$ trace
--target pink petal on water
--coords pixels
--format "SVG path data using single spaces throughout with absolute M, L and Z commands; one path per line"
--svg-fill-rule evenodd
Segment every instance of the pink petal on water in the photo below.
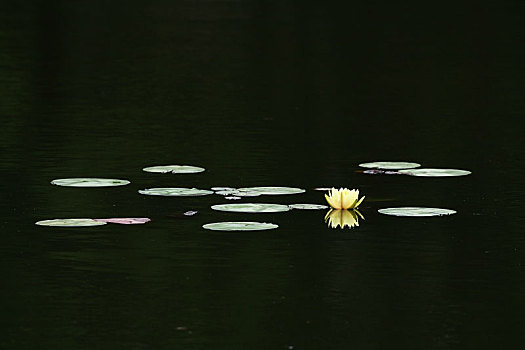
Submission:
M 94 221 L 110 223 L 123 224 L 143 224 L 152 220 L 148 218 L 108 218 L 106 219 L 94 219 Z

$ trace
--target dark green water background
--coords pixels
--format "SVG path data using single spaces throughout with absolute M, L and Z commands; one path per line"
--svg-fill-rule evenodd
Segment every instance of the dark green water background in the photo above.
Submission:
M 0 349 L 516 349 L 525 345 L 524 208 L 525 24 L 525 5 L 522 1 L 442 2 L 423 4 L 343 1 L 3 1 L 0 6 L 0 175 L 2 180 L 0 266 Z M 294 211 L 272 215 L 212 212 L 210 205 L 226 202 L 222 197 L 166 198 L 140 196 L 137 189 L 167 186 L 208 188 L 214 186 L 295 186 L 307 188 L 305 195 L 261 197 L 242 201 L 285 203 L 323 203 L 322 193 L 312 188 L 330 186 L 358 188 L 368 197 L 360 209 L 366 220 L 352 230 L 328 229 L 322 211 Z M 448 167 L 472 170 L 469 177 L 439 179 L 367 175 L 356 172 L 359 163 L 380 160 L 418 161 L 427 167 Z M 112 217 L 152 217 L 151 224 L 68 229 L 34 226 L 34 222 L 45 218 Z M 416 205 L 456 209 L 457 215 L 440 218 L 396 218 L 377 214 L 380 207 Z M 281 225 L 274 232 L 220 233 L 202 230 L 202 223 L 234 220 L 267 221 Z M 67 177 L 104 177 L 129 179 L 133 183 L 121 188 L 84 189 L 50 186 L 51 179 Z M 144 166 L 187 163 L 208 169 L 197 175 L 161 175 L 142 172 Z M 198 210 L 197 216 L 183 217 L 186 210 Z

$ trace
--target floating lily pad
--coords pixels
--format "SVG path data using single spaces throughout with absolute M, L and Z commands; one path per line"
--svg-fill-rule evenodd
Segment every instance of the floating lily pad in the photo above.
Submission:
M 150 189 L 146 189 L 137 191 L 141 194 L 156 196 L 201 196 L 215 193 L 212 191 L 193 188 L 152 188 Z
M 231 189 L 233 190 L 223 190 L 215 192 L 217 194 L 225 196 L 231 196 L 246 197 L 250 197 L 259 196 L 262 194 L 259 192 L 247 191 L 243 191 L 235 189 Z
M 389 215 L 397 216 L 414 217 L 421 217 L 438 216 L 451 215 L 456 213 L 456 210 L 438 208 L 416 207 L 395 207 L 393 208 L 389 208 L 379 209 L 378 212 L 382 214 Z
M 186 174 L 191 173 L 199 173 L 205 171 L 205 169 L 200 167 L 185 165 L 169 165 L 165 166 L 155 166 L 143 168 L 142 170 L 146 172 L 161 173 L 169 173 L 178 174 L 182 173 Z
M 227 187 L 212 187 L 211 190 L 216 191 L 235 191 L 236 189 L 237 188 Z
M 259 193 L 263 195 L 280 195 L 293 194 L 304 193 L 305 191 L 306 190 L 300 188 L 286 187 L 277 187 L 271 186 L 269 187 L 253 187 L 239 188 L 238 191 L 243 192 L 251 193 L 252 192 Z
M 213 205 L 211 208 L 215 210 L 222 211 L 234 212 L 257 213 L 283 212 L 291 210 L 290 206 L 277 204 L 255 203 L 235 203 L 233 204 L 225 204 Z
M 400 170 L 399 173 L 408 175 L 412 176 L 431 177 L 444 177 L 463 176 L 471 174 L 471 171 L 456 169 L 452 169 L 430 168 L 422 168 L 418 169 L 412 169 Z
M 126 185 L 131 182 L 127 180 L 116 179 L 94 178 L 67 178 L 65 179 L 56 179 L 50 182 L 51 184 L 60 186 L 73 187 L 104 187 L 121 186 Z
M 385 161 L 382 161 L 378 162 L 372 162 L 359 164 L 360 167 L 378 169 L 388 170 L 392 170 L 407 169 L 416 168 L 420 166 L 420 164 L 411 162 L 397 162 Z
M 93 219 L 94 221 L 106 223 L 125 224 L 143 224 L 152 220 L 148 218 L 108 218 L 106 219 Z
M 385 175 L 400 175 L 402 174 L 398 171 L 388 170 L 372 169 L 367 170 L 361 171 L 365 174 L 379 175 L 377 174 Z
M 326 209 L 329 207 L 325 205 L 313 204 L 293 204 L 288 206 L 291 207 L 289 208 L 296 209 L 315 210 Z
M 98 221 L 91 219 L 83 218 L 81 219 L 56 219 L 39 221 L 34 224 L 42 226 L 65 227 L 78 227 L 99 226 L 104 225 L 107 223 Z
M 247 231 L 268 230 L 278 228 L 278 225 L 272 223 L 250 222 L 219 222 L 215 223 L 211 223 L 201 226 L 205 229 L 219 231 Z

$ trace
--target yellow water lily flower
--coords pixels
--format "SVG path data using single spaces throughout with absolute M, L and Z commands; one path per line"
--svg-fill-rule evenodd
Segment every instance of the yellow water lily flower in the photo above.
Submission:
M 354 189 L 350 190 L 346 188 L 339 188 L 341 189 L 332 188 L 329 193 L 330 194 L 325 194 L 325 198 L 330 206 L 335 209 L 354 209 L 358 207 L 362 202 L 366 196 L 361 197 L 361 199 L 358 199 L 359 195 L 359 190 Z
M 343 229 L 348 226 L 350 228 L 355 226 L 359 226 L 358 219 L 358 214 L 364 221 L 364 217 L 356 210 L 348 210 L 332 209 L 325 215 L 325 222 L 328 222 L 328 227 L 335 228 L 339 227 Z

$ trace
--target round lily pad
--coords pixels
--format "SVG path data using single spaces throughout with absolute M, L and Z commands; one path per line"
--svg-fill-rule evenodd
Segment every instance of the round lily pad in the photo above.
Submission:
M 77 227 L 98 226 L 105 225 L 106 222 L 97 221 L 92 219 L 83 218 L 81 219 L 59 219 L 45 220 L 39 221 L 34 224 L 42 226 L 65 227 Z
M 306 190 L 300 188 L 286 187 L 279 187 L 272 186 L 268 187 L 253 187 L 239 188 L 238 191 L 241 192 L 249 192 L 247 193 L 254 192 L 259 193 L 263 195 L 280 195 L 293 194 L 304 193 L 305 191 Z
M 185 165 L 169 165 L 165 166 L 155 166 L 143 168 L 142 170 L 146 172 L 161 173 L 169 173 L 178 174 L 182 173 L 186 174 L 191 173 L 199 173 L 205 171 L 205 169 L 200 167 Z
M 211 190 L 216 191 L 234 191 L 237 189 L 230 187 L 212 187 Z
M 272 223 L 250 222 L 219 222 L 213 223 L 206 224 L 201 227 L 208 230 L 223 231 L 247 231 L 268 230 L 278 228 L 278 225 Z
M 121 186 L 126 185 L 131 182 L 127 180 L 116 179 L 94 178 L 66 178 L 64 179 L 56 179 L 51 181 L 51 184 L 60 186 L 71 187 L 106 187 Z
M 444 177 L 465 176 L 471 174 L 471 171 L 456 169 L 452 169 L 430 168 L 422 168 L 418 169 L 413 169 L 399 170 L 399 173 L 408 175 L 412 176 L 431 177 Z
M 213 194 L 213 191 L 199 189 L 193 188 L 152 188 L 150 189 L 146 189 L 137 191 L 141 194 L 156 196 L 201 196 L 206 195 Z
M 313 204 L 293 204 L 288 206 L 291 208 L 294 209 L 315 210 L 326 209 L 329 207 L 325 205 Z
M 359 164 L 360 167 L 378 169 L 388 170 L 392 170 L 407 169 L 416 168 L 420 166 L 420 164 L 411 162 L 397 162 L 385 161 L 382 161 L 378 162 L 372 162 Z
M 254 203 L 235 203 L 233 204 L 225 204 L 213 205 L 211 208 L 215 210 L 222 211 L 234 212 L 257 213 L 285 212 L 291 210 L 290 206 L 278 204 Z
M 127 225 L 134 224 L 143 224 L 148 222 L 152 220 L 148 218 L 104 218 L 102 219 L 93 219 L 94 221 L 108 223 L 123 224 Z
M 456 212 L 455 210 L 438 208 L 416 207 L 395 207 L 391 208 L 378 209 L 378 212 L 382 214 L 395 216 L 416 217 L 443 216 L 455 214 Z

